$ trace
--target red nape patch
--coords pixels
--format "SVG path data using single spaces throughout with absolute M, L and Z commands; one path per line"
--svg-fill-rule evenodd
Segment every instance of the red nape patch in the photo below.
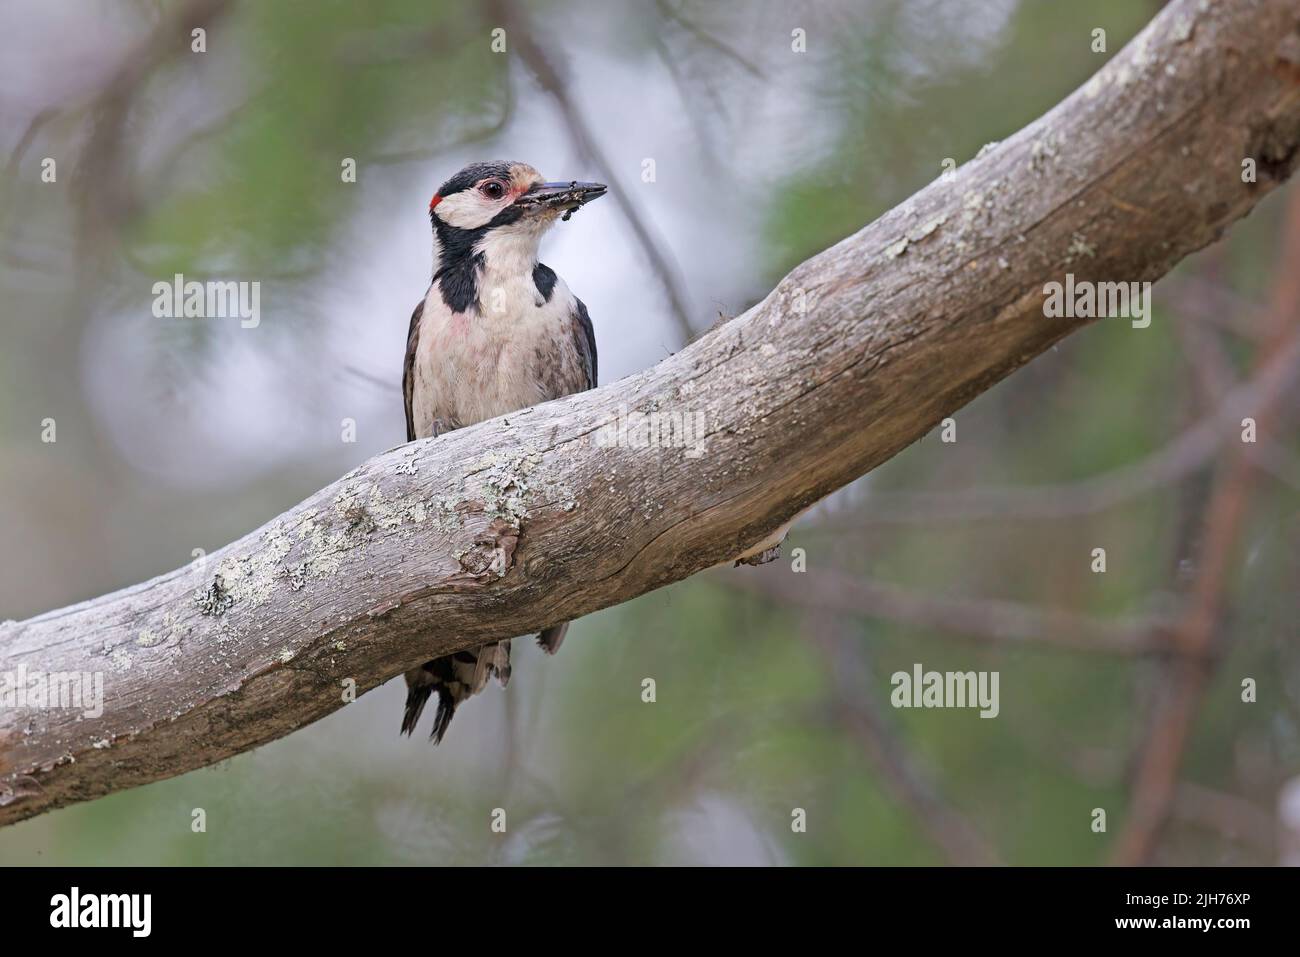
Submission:
M 439 194 L 435 194 L 432 198 L 430 202 L 429 207 L 431 213 L 438 203 L 442 201 L 443 197 Z

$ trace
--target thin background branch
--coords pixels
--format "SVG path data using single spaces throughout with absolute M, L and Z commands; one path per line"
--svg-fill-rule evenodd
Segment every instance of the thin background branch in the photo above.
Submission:
M 1228 636 L 1222 631 L 1227 615 L 1238 544 L 1250 514 L 1251 490 L 1256 480 L 1256 467 L 1247 450 L 1235 450 L 1215 484 L 1206 509 L 1197 576 L 1174 636 L 1186 655 L 1170 662 L 1135 775 L 1127 824 L 1117 838 L 1112 859 L 1118 865 L 1134 865 L 1149 861 L 1176 798 L 1180 769 L 1198 709 L 1214 671 L 1210 652 Z M 1254 365 L 1262 377 L 1279 368 L 1294 368 L 1300 339 L 1300 272 L 1291 267 L 1300 261 L 1300 190 L 1292 190 L 1288 199 L 1265 332 L 1266 339 L 1259 349 Z M 1253 412 L 1258 436 L 1268 434 L 1279 411 L 1276 395 L 1262 398 Z
M 509 0 L 491 0 L 486 6 L 493 18 L 507 28 L 508 43 L 513 45 L 542 88 L 556 103 L 571 138 L 579 153 L 595 166 L 609 187 L 609 193 L 619 207 L 648 261 L 650 269 L 658 278 L 668 299 L 670 316 L 676 325 L 681 344 L 689 343 L 695 335 L 676 268 L 661 241 L 638 211 L 621 184 L 621 180 L 599 146 L 584 116 L 575 103 L 566 80 L 536 38 L 536 32 L 522 8 Z

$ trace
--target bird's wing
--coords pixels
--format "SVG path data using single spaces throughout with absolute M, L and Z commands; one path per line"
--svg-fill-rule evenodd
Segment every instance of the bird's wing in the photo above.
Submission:
M 407 346 L 404 363 L 403 389 L 407 434 L 407 442 L 415 440 L 415 430 L 413 412 L 414 367 L 419 337 L 420 322 L 426 300 L 422 299 L 413 312 L 409 326 Z
M 597 351 L 593 325 L 585 305 L 581 300 L 575 297 L 576 307 L 574 318 L 574 333 L 579 353 L 582 357 L 588 373 L 586 388 L 591 389 L 596 387 L 597 381 Z

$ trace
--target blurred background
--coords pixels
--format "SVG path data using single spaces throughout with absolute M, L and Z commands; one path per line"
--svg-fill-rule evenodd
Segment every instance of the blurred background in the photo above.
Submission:
M 1105 321 L 1068 340 L 956 414 L 956 442 L 931 435 L 804 517 L 773 565 L 711 572 L 577 622 L 556 659 L 516 641 L 514 679 L 465 705 L 441 748 L 396 734 L 405 690 L 400 678 L 294 735 L 219 765 L 0 829 L 0 862 L 15 864 L 924 864 L 1273 863 L 1300 858 L 1300 469 L 1294 389 L 1261 411 L 1258 442 L 1242 444 L 1238 397 L 1300 319 L 1300 198 L 1291 185 L 1156 287 L 1151 328 Z M 0 21 L 0 617 L 21 619 L 144 580 L 240 537 L 405 435 L 399 376 L 409 315 L 430 281 L 429 199 L 440 183 L 471 159 L 526 160 L 549 178 L 609 181 L 616 191 L 549 236 L 542 255 L 586 302 L 596 325 L 602 385 L 657 362 L 724 315 L 741 313 L 789 269 L 1044 112 L 1085 81 L 1159 10 L 1135 0 L 857 0 L 853 2 L 313 2 L 4 0 Z M 174 275 L 261 282 L 261 322 L 154 318 L 152 285 Z M 925 669 L 1000 672 L 1000 714 L 890 708 L 891 673 Z M 1214 654 L 1202 668 L 1152 650 L 1151 638 L 1208 629 Z M 507 835 L 488 829 L 495 807 L 509 810 Z M 206 809 L 207 833 L 191 833 L 191 809 Z M 1160 761 L 1174 757 L 1179 773 L 1162 784 Z M 641 701 L 644 678 L 656 679 L 657 702 Z M 57 422 L 57 442 L 42 442 L 43 420 Z

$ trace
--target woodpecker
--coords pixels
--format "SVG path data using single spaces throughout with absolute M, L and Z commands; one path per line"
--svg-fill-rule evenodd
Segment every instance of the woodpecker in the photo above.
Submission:
M 545 401 L 596 387 L 597 357 L 594 330 L 586 308 L 556 273 L 537 259 L 541 238 L 555 223 L 607 192 L 603 183 L 547 182 L 530 164 L 500 161 L 470 164 L 444 183 L 428 205 L 433 231 L 433 270 L 430 288 L 411 316 L 403 373 L 407 441 L 440 434 Z M 511 674 L 509 638 L 428 661 L 405 674 L 408 691 L 401 731 L 411 735 L 430 696 L 436 691 L 439 700 L 430 739 L 439 744 L 459 704 L 484 689 L 493 676 L 505 687 Z M 566 623 L 544 629 L 536 638 L 549 655 L 558 650 L 568 627 Z

